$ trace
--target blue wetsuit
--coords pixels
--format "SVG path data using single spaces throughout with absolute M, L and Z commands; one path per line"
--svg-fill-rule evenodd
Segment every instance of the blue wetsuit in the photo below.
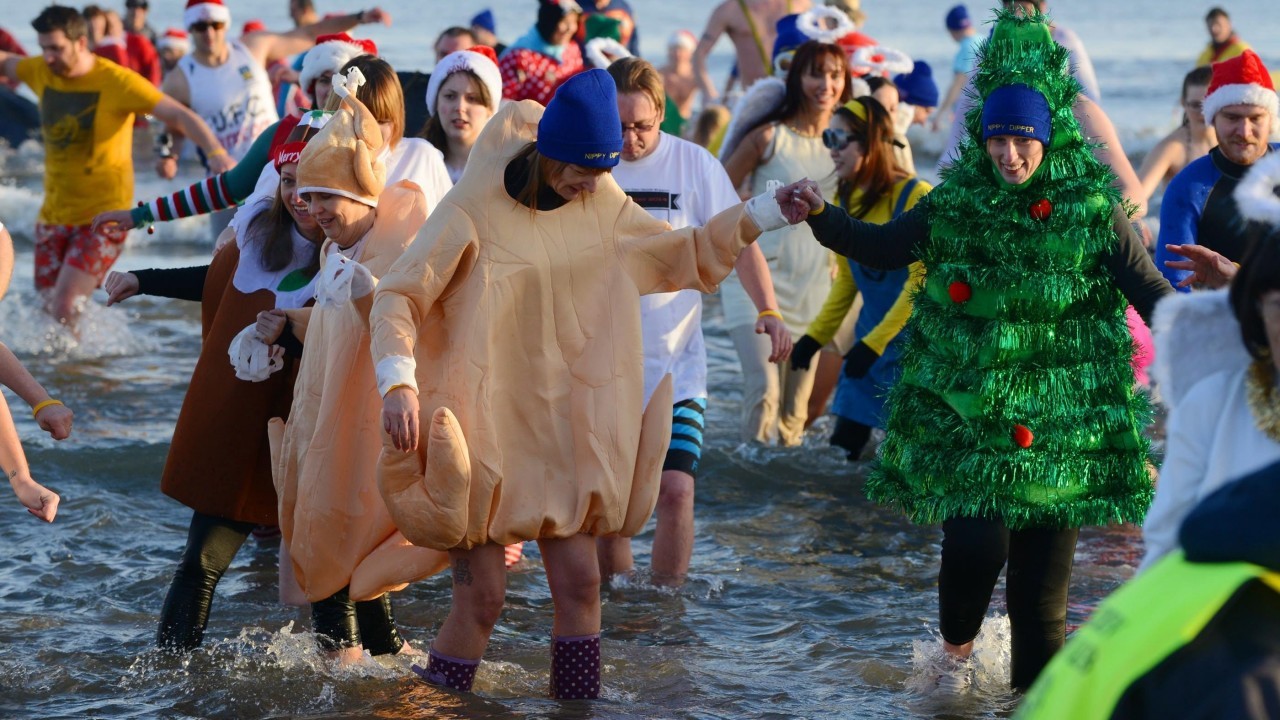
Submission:
M 1160 220 L 1160 235 L 1155 258 L 1157 268 L 1175 286 L 1192 273 L 1166 267 L 1165 261 L 1183 259 L 1167 250 L 1167 245 L 1198 244 L 1209 248 L 1238 263 L 1243 256 L 1253 223 L 1243 220 L 1232 194 L 1239 181 L 1251 167 L 1229 161 L 1216 146 L 1209 154 L 1190 163 L 1171 180 L 1163 197 Z M 1270 153 L 1280 149 L 1280 144 L 1271 144 Z M 1189 292 L 1190 288 L 1179 288 L 1183 292 Z

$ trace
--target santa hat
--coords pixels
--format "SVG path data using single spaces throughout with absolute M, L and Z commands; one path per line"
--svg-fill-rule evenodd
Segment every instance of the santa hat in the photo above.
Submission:
M 460 71 L 469 71 L 476 75 L 487 89 L 492 105 L 490 109 L 496 111 L 498 104 L 502 97 L 502 79 L 494 50 L 486 46 L 475 46 L 471 48 L 451 53 L 438 62 L 430 76 L 425 98 L 428 115 L 434 115 L 436 102 L 440 88 L 450 75 Z
M 680 47 L 692 51 L 696 49 L 697 43 L 697 39 L 692 32 L 685 30 L 678 30 L 670 36 L 668 43 L 668 47 Z
M 337 73 L 347 62 L 361 55 L 377 55 L 378 51 L 376 45 L 372 40 L 364 39 L 356 40 L 346 33 L 319 36 L 314 47 L 306 52 L 299 76 L 299 85 L 307 96 L 314 101 L 314 83 L 325 72 Z
M 376 208 L 386 182 L 386 168 L 382 160 L 384 141 L 377 121 L 369 110 L 356 96 L 354 89 L 365 80 L 357 68 L 352 68 L 345 77 L 341 75 L 334 75 L 334 92 L 343 98 L 343 106 L 301 152 L 297 173 L 298 193 L 318 192 L 339 195 Z
M 231 20 L 230 10 L 223 4 L 222 0 L 188 0 L 184 12 L 184 25 L 188 28 L 199 22 L 213 22 L 229 24 Z
M 255 18 L 246 22 L 243 26 L 242 31 L 242 35 L 247 35 L 251 33 L 266 30 L 267 28 L 264 22 L 260 19 Z
M 1241 104 L 1254 105 L 1267 109 L 1273 117 L 1280 114 L 1280 102 L 1270 75 L 1257 54 L 1247 49 L 1238 57 L 1212 64 L 1212 77 L 1204 101 L 1203 110 L 1206 122 L 1212 124 L 1215 115 L 1226 106 Z
M 190 51 L 190 43 L 188 33 L 180 29 L 174 28 L 168 28 L 157 40 L 156 45 L 157 49 L 162 50 L 170 48 L 181 51 L 183 55 Z

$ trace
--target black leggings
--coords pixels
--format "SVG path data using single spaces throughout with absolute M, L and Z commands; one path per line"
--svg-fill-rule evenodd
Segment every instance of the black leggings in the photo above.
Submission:
M 372 655 L 394 654 L 400 650 L 404 643 L 396 628 L 389 593 L 372 600 L 353 603 L 349 598 L 348 588 L 344 588 L 328 598 L 312 603 L 312 625 L 322 649 L 328 651 L 361 645 Z
M 839 447 L 848 453 L 847 457 L 848 461 L 857 461 L 870 438 L 871 432 L 871 427 L 843 417 L 836 416 L 836 422 L 829 440 L 829 444 L 834 447 Z
M 162 648 L 185 651 L 201 646 L 216 585 L 230 565 L 235 555 L 256 524 L 225 519 L 195 512 L 192 518 L 186 546 L 162 608 L 157 643 Z
M 964 645 L 976 637 L 987 611 L 996 582 L 1007 559 L 1006 597 L 1011 629 L 1012 686 L 1016 689 L 1028 688 L 1052 656 L 1064 643 L 1068 591 L 1078 529 L 1035 528 L 1009 531 L 1001 521 L 979 518 L 954 518 L 943 523 L 944 536 L 938 585 L 941 635 L 949 644 Z
M 156 643 L 162 648 L 188 651 L 201 646 L 216 586 L 256 524 L 230 520 L 195 512 L 192 518 L 186 546 L 162 608 Z M 344 589 L 332 598 L 313 604 L 313 625 L 325 649 L 361 644 L 373 655 L 397 653 L 404 643 L 396 630 L 388 594 L 374 600 L 351 604 Z

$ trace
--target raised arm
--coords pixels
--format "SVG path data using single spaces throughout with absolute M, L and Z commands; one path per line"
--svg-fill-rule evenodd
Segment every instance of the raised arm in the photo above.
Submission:
M 1084 95 L 1080 95 L 1073 109 L 1085 137 L 1088 141 L 1099 144 L 1093 152 L 1098 161 L 1110 167 L 1116 175 L 1115 187 L 1120 190 L 1123 196 L 1139 208 L 1134 219 L 1144 217 L 1147 211 L 1146 197 L 1137 174 L 1124 151 L 1114 125 L 1101 107 Z
M 699 86 L 704 94 L 704 103 L 711 103 L 718 102 L 719 94 L 710 76 L 707 66 L 707 58 L 722 34 L 727 30 L 726 13 L 727 3 L 722 3 L 712 14 L 694 52 L 693 59 L 694 69 Z
M 1117 287 L 1144 320 L 1150 324 L 1156 303 L 1174 291 L 1166 279 L 1157 271 L 1132 224 L 1123 211 L 1118 207 L 1113 210 L 1113 227 L 1120 240 L 1116 249 L 1104 259 L 1104 263 L 1112 275 Z
M 318 22 L 296 28 L 284 33 L 261 31 L 249 34 L 243 40 L 244 45 L 255 58 L 265 67 L 277 60 L 283 59 L 309 50 L 320 36 L 347 32 L 358 25 L 376 23 L 391 24 L 391 15 L 377 7 L 351 14 L 329 17 Z
M 229 155 L 202 119 L 191 110 L 170 97 L 164 96 L 155 106 L 151 114 L 170 125 L 178 127 L 204 151 L 211 172 L 215 174 L 226 172 L 236 166 L 236 162 Z

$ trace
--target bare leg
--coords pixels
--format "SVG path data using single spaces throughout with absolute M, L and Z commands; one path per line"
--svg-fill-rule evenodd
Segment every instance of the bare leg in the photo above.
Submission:
M 599 571 L 602 578 L 606 578 L 630 572 L 634 565 L 630 538 L 624 538 L 616 535 L 598 537 L 597 542 L 597 548 Z
M 806 430 L 817 419 L 826 414 L 827 406 L 840 377 L 843 359 L 838 353 L 824 350 L 818 354 L 818 364 L 814 379 L 813 386 L 808 402 L 808 415 L 805 422 Z
M 68 265 L 64 265 L 59 269 L 58 277 L 47 303 L 46 310 L 61 323 L 74 327 L 84 302 L 98 286 L 99 281 L 96 276 Z
M 296 578 L 287 542 L 282 537 L 280 542 L 278 576 L 278 582 L 279 602 L 284 606 L 302 607 L 308 606 L 308 602 Z
M 501 613 L 505 600 L 506 573 L 503 546 L 491 543 L 466 550 L 450 550 L 453 584 L 451 609 L 432 645 L 433 649 L 447 656 L 469 660 L 479 660 L 483 655 L 494 627 Z M 593 555 L 592 574 L 596 572 Z
M 689 569 L 694 539 L 694 491 L 695 479 L 689 474 L 675 469 L 662 472 L 660 491 L 657 506 L 657 523 L 652 552 L 653 580 L 655 584 L 678 585 L 684 581 Z

